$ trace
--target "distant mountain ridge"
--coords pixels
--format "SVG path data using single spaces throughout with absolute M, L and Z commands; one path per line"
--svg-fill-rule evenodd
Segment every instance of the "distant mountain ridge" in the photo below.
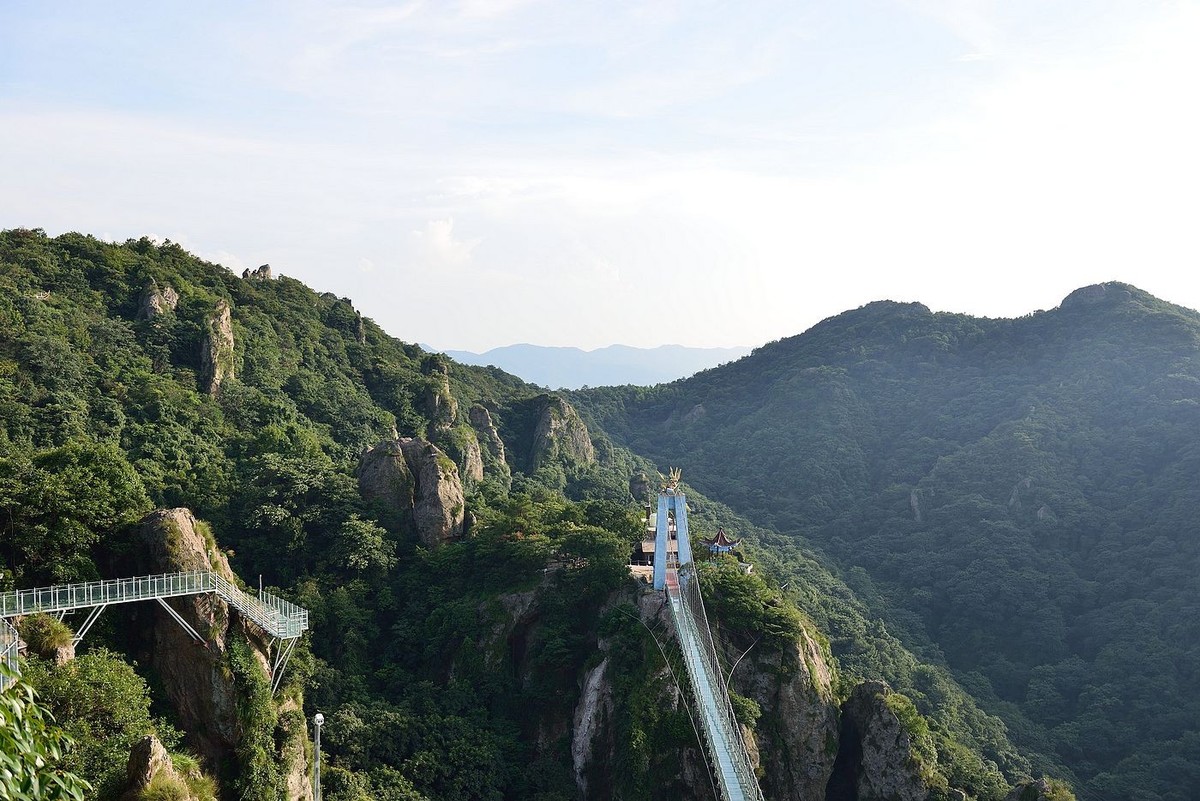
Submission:
M 522 343 L 495 348 L 482 353 L 453 350 L 441 351 L 455 360 L 468 365 L 495 366 L 520 377 L 528 382 L 551 388 L 577 389 L 587 386 L 651 385 L 670 382 L 741 358 L 751 352 L 750 347 L 712 348 L 697 348 L 678 345 L 665 345 L 653 348 L 640 348 L 624 345 L 614 345 L 589 351 L 574 347 L 550 347 Z M 425 349 L 435 351 L 439 349 L 423 345 Z

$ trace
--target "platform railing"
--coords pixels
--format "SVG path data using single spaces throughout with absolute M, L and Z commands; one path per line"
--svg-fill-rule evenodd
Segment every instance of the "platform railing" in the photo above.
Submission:
M 39 612 L 56 613 L 111 604 L 159 599 L 208 593 L 216 593 L 267 633 L 280 639 L 292 639 L 300 636 L 308 627 L 308 611 L 266 592 L 260 592 L 257 598 L 245 592 L 223 577 L 210 571 L 190 571 L 119 579 L 103 580 L 0 593 L 0 619 Z

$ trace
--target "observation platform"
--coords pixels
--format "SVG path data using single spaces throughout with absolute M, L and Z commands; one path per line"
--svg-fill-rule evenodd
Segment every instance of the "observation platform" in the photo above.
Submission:
M 7 619 L 35 613 L 53 614 L 61 619 L 66 613 L 85 609 L 91 610 L 75 634 L 74 643 L 80 642 L 105 608 L 113 604 L 155 600 L 197 641 L 204 642 L 204 638 L 165 601 L 169 598 L 208 594 L 217 595 L 274 640 L 275 655 L 272 661 L 272 690 L 277 689 L 286 663 L 297 640 L 309 626 L 309 611 L 278 597 L 261 591 L 254 595 L 247 593 L 223 577 L 211 571 L 192 571 L 61 585 L 0 593 L 0 661 L 15 669 L 19 636 Z

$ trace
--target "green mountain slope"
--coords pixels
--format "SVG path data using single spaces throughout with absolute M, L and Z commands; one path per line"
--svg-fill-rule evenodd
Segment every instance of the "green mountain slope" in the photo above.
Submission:
M 51 239 L 33 230 L 0 232 L 0 552 L 4 589 L 129 574 L 141 561 L 140 523 L 153 508 L 187 506 L 204 519 L 235 570 L 312 609 L 312 634 L 293 658 L 282 703 L 267 703 L 248 648 L 234 649 L 231 666 L 243 732 L 225 762 L 201 755 L 226 797 L 265 799 L 286 794 L 279 732 L 319 709 L 326 715 L 326 799 L 417 799 L 704 798 L 710 793 L 692 728 L 652 630 L 662 622 L 625 567 L 641 528 L 629 478 L 654 467 L 581 423 L 570 405 L 498 370 L 460 366 L 388 337 L 347 301 L 259 271 L 238 277 L 173 245 L 142 240 L 113 245 L 73 233 Z M 884 678 L 917 704 L 882 694 L 913 747 L 893 754 L 918 786 L 944 798 L 951 787 L 997 801 L 1030 769 L 996 718 L 983 713 L 943 669 L 915 658 L 875 617 L 884 601 L 863 602 L 807 551 L 771 532 L 736 522 L 757 544 L 754 558 L 766 579 L 744 576 L 726 561 L 706 565 L 714 618 L 730 667 L 743 648 L 759 643 L 734 682 L 768 765 L 786 764 L 824 785 L 839 745 L 834 735 L 812 754 L 788 740 L 790 723 L 772 699 L 825 682 L 808 702 L 828 723 L 860 680 Z M 103 698 L 115 681 L 137 709 L 107 734 L 101 707 L 78 709 L 75 674 L 34 659 L 27 671 L 71 730 L 82 733 L 84 773 L 110 796 L 119 789 L 122 750 L 152 729 L 171 747 L 196 743 L 162 689 L 162 669 L 142 611 L 110 609 L 83 643 L 91 696 Z M 731 512 L 689 491 L 701 533 L 734 520 Z M 595 737 L 577 741 L 591 686 L 600 687 Z M 775 798 L 799 797 L 780 774 L 762 779 Z M 822 637 L 827 635 L 838 659 L 827 666 Z
M 1200 588 L 1200 315 L 1118 283 L 1078 289 L 1056 309 L 1009 321 L 931 312 L 920 304 L 876 303 L 825 321 L 802 335 L 766 345 L 747 359 L 662 388 L 598 389 L 573 396 L 578 406 L 621 444 L 661 463 L 679 464 L 695 485 L 758 523 L 771 526 L 833 558 L 862 598 L 880 598 L 894 628 L 918 651 L 946 662 L 973 693 L 1007 721 L 1019 742 L 1071 768 L 1094 798 L 1185 799 L 1200 793 L 1200 625 L 1195 614 Z

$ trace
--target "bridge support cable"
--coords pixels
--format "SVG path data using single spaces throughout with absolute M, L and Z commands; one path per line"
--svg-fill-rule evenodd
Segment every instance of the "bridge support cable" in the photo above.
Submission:
M 741 728 L 733 711 L 709 626 L 687 537 L 686 498 L 680 493 L 662 493 L 660 497 L 660 509 L 664 499 L 674 512 L 679 552 L 678 567 L 667 565 L 664 581 L 672 623 L 680 645 L 701 722 L 705 748 L 712 757 L 711 763 L 725 801 L 764 801 L 746 749 Z
M 83 639 L 99 617 L 102 612 L 107 608 L 107 604 L 100 604 L 90 610 L 84 622 L 77 630 L 73 638 L 73 645 L 78 645 Z M 65 614 L 65 609 L 59 613 L 59 621 Z
M 206 640 L 163 598 L 156 598 L 156 600 L 162 608 L 166 610 L 173 619 L 197 642 L 203 644 Z
M 34 613 L 44 613 L 59 616 L 77 610 L 88 609 L 89 614 L 73 639 L 76 644 L 84 637 L 104 609 L 111 604 L 151 600 L 158 601 L 190 635 L 202 643 L 206 640 L 164 599 L 205 594 L 216 594 L 273 639 L 276 651 L 272 676 L 273 685 L 277 688 L 295 643 L 309 625 L 309 611 L 261 590 L 254 597 L 212 571 L 191 571 L 121 579 L 106 580 L 0 593 L 0 662 L 17 668 L 16 653 L 19 636 L 6 619 Z

